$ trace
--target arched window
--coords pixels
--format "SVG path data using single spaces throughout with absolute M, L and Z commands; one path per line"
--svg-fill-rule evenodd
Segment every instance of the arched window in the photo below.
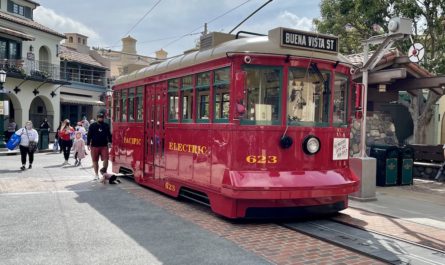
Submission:
M 73 37 L 71 35 L 69 38 L 69 43 L 73 43 Z

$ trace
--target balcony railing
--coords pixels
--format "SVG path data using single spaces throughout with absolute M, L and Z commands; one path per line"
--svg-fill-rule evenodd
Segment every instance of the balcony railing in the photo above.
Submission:
M 45 61 L 22 59 L 4 59 L 0 58 L 0 68 L 6 71 L 9 76 L 14 76 L 18 78 L 24 78 L 27 76 L 33 78 L 44 80 L 50 79 L 51 80 L 57 80 L 70 81 L 101 86 L 106 86 L 107 82 L 104 70 L 99 70 L 84 68 L 60 67 L 60 65 L 51 64 Z
M 33 78 L 45 80 L 47 79 L 56 80 L 60 80 L 60 66 L 56 65 L 43 61 L 30 60 L 24 59 L 0 59 L 0 68 L 5 70 L 8 74 L 19 77 L 23 77 L 28 76 Z

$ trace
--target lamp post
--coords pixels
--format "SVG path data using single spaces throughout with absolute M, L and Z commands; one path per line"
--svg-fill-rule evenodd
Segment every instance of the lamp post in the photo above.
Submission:
M 0 70 L 0 148 L 4 148 L 5 146 L 5 140 L 4 130 L 4 120 L 5 112 L 6 110 L 4 109 L 7 104 L 4 103 L 4 93 L 3 84 L 5 83 L 6 79 L 6 73 L 4 70 Z

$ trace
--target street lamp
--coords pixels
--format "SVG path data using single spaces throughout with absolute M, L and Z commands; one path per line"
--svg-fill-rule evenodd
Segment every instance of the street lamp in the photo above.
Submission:
M 4 93 L 3 84 L 5 83 L 6 79 L 6 74 L 7 74 L 3 69 L 1 70 L 0 71 L 0 148 L 4 148 L 5 146 L 5 139 L 6 141 L 4 134 L 4 124 L 5 106 L 8 104 L 5 104 L 4 99 Z

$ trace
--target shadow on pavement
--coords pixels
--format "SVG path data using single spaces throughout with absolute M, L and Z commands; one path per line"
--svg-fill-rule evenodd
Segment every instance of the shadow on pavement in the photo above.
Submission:
M 82 183 L 66 187 L 77 194 L 76 200 L 81 204 L 87 204 L 126 234 L 140 246 L 153 255 L 163 264 L 253 264 L 270 264 L 263 259 L 258 257 L 227 240 L 207 231 L 192 223 L 181 218 L 146 200 L 142 200 L 129 192 L 128 189 L 141 189 L 141 192 L 150 192 L 126 180 L 121 184 L 117 185 L 103 184 L 94 185 L 93 190 L 85 192 L 83 188 L 86 184 Z
M 7 173 L 16 173 L 23 172 L 23 170 L 19 169 L 15 170 L 11 170 L 8 169 L 4 170 L 0 170 L 0 174 Z

